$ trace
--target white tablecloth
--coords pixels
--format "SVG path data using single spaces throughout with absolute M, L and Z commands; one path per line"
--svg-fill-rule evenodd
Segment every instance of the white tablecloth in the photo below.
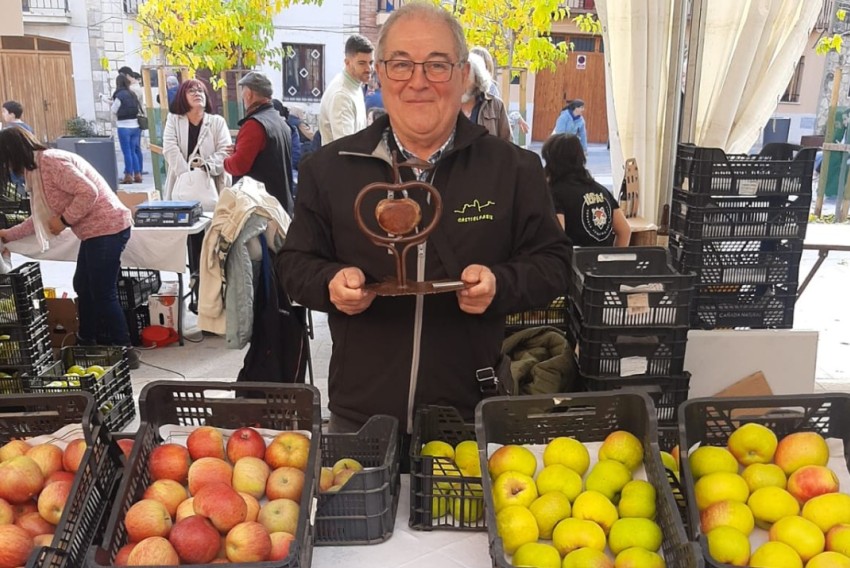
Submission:
M 209 217 L 203 217 L 191 227 L 132 227 L 131 236 L 121 258 L 121 266 L 183 273 L 186 269 L 187 255 L 186 236 L 203 232 L 211 221 Z M 50 240 L 50 248 L 43 253 L 34 235 L 6 244 L 9 250 L 36 260 L 76 261 L 80 242 L 70 229 L 67 229 Z
M 312 568 L 382 568 L 491 568 L 492 564 L 488 550 L 488 531 L 478 532 L 438 530 L 430 531 L 417 531 L 409 528 L 409 475 L 402 475 L 399 503 L 393 535 L 387 541 L 375 545 L 353 546 L 314 546 Z

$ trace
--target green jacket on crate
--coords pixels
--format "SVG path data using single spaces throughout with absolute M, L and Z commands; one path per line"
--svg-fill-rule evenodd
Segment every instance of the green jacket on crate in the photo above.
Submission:
M 554 327 L 543 326 L 526 329 L 516 332 L 503 341 L 502 353 L 510 359 L 511 374 L 514 382 L 511 392 L 519 394 L 549 394 L 574 391 L 578 378 L 578 373 L 572 353 L 572 349 L 563 332 Z

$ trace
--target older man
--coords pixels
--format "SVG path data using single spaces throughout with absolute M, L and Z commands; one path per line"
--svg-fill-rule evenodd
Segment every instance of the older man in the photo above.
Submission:
M 290 129 L 272 103 L 272 86 L 269 80 L 264 74 L 252 71 L 246 74 L 238 83 L 246 115 L 239 123 L 240 129 L 235 146 L 231 148 L 231 154 L 224 162 L 224 169 L 233 176 L 234 183 L 243 176 L 248 176 L 263 183 L 267 192 L 276 198 L 290 215 L 293 211 L 292 184 L 292 143 Z
M 286 288 L 295 300 L 313 309 L 327 312 L 334 345 L 328 374 L 332 431 L 353 430 L 376 413 L 394 414 L 409 433 L 416 407 L 422 404 L 450 404 L 471 420 L 476 403 L 490 391 L 493 381 L 478 381 L 499 366 L 506 314 L 546 304 L 567 289 L 569 244 L 556 219 L 538 156 L 495 137 L 460 114 L 461 98 L 469 71 L 463 29 L 449 13 L 430 4 L 413 2 L 393 12 L 384 25 L 377 45 L 378 71 L 387 113 L 365 130 L 323 148 L 302 164 L 296 216 L 276 265 Z M 411 280 L 458 279 L 466 285 L 461 291 L 420 296 L 378 296 L 365 285 L 395 277 L 394 259 L 357 229 L 352 206 L 359 191 L 369 183 L 393 183 L 392 153 L 402 160 L 414 157 L 432 164 L 430 169 L 401 168 L 403 180 L 429 180 L 441 193 L 444 213 L 435 231 L 406 259 Z M 420 204 L 424 224 L 433 219 L 433 208 L 424 192 L 412 190 L 407 195 Z M 363 201 L 363 219 L 373 219 L 378 194 Z

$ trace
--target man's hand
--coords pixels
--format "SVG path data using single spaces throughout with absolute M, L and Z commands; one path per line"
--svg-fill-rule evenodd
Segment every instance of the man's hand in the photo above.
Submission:
M 235 151 L 235 144 L 229 144 L 231 145 L 227 145 L 224 149 L 224 151 L 227 156 L 232 156 Z
M 461 279 L 467 287 L 457 292 L 459 306 L 462 311 L 471 314 L 481 314 L 489 307 L 496 293 L 496 277 L 488 267 L 481 265 L 474 264 L 466 267 L 461 275 Z
M 60 234 L 66 227 L 64 223 L 61 220 L 59 216 L 54 216 L 49 219 L 48 224 L 48 228 L 52 235 L 56 235 Z
M 365 276 L 359 268 L 353 267 L 346 267 L 336 273 L 328 285 L 331 301 L 337 309 L 348 315 L 356 315 L 366 310 L 371 304 L 375 297 L 375 293 L 364 290 Z

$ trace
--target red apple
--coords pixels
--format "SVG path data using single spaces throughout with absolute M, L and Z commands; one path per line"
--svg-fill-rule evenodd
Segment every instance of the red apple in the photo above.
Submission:
M 137 543 L 128 556 L 127 566 L 175 566 L 180 564 L 180 560 L 178 555 L 168 540 L 162 537 L 149 537 Z
M 291 544 L 295 538 L 292 534 L 284 532 L 275 532 L 270 534 L 271 546 L 271 551 L 267 560 L 285 560 L 289 555 Z
M 245 563 L 266 561 L 271 550 L 271 542 L 269 534 L 261 524 L 256 522 L 242 522 L 231 529 L 228 533 L 226 539 L 226 551 L 228 560 L 235 563 Z
M 232 433 L 227 442 L 226 449 L 227 457 L 231 463 L 236 463 L 243 457 L 250 456 L 262 459 L 265 455 L 266 447 L 265 441 L 261 435 L 255 430 L 249 427 L 244 427 L 238 429 Z
M 319 488 L 320 492 L 326 492 L 330 487 L 334 485 L 334 473 L 330 467 L 322 467 L 320 473 Z
M 821 494 L 839 492 L 839 481 L 834 472 L 826 467 L 814 465 L 808 465 L 800 468 L 793 472 L 788 478 L 787 485 L 787 489 L 800 503 L 804 503 L 808 500 Z
M 196 514 L 178 522 L 173 527 L 169 537 L 169 541 L 176 551 L 182 563 L 191 564 L 207 564 L 215 558 L 220 548 L 220 537 L 219 533 L 209 520 Z
M 279 499 L 290 499 L 296 501 L 300 501 L 305 479 L 304 472 L 299 469 L 292 467 L 280 467 L 272 472 L 269 477 L 266 486 L 266 495 L 270 500 Z
M 246 521 L 256 521 L 259 513 L 260 507 L 259 501 L 251 495 L 243 492 L 239 492 L 246 504 L 247 508 Z
M 185 488 L 182 484 L 170 479 L 160 479 L 153 482 L 145 491 L 143 495 L 143 499 L 153 499 L 162 503 L 172 518 L 175 516 L 178 506 L 189 497 Z
M 297 502 L 287 499 L 276 499 L 269 502 L 262 506 L 258 518 L 258 522 L 262 524 L 269 533 L 278 532 L 287 532 L 293 534 L 297 533 L 297 527 L 300 514 L 300 508 Z
M 11 503 L 24 503 L 30 500 L 42 490 L 44 483 L 44 475 L 36 462 L 27 456 L 17 456 L 0 463 L 0 497 Z
M 183 501 L 178 507 L 175 514 L 175 520 L 179 521 L 190 516 L 195 515 L 193 503 L 194 499 L 193 497 L 189 497 L 189 498 Z
M 19 527 L 27 531 L 32 537 L 36 537 L 40 535 L 53 535 L 55 532 L 55 526 L 46 520 L 37 512 L 28 513 L 15 520 L 14 524 Z
M 85 454 L 86 446 L 85 439 L 79 438 L 69 442 L 64 451 L 62 461 L 63 467 L 65 471 L 74 472 L 78 471 Z
M 34 536 L 33 539 L 34 548 L 49 546 L 53 546 L 54 534 L 39 534 L 41 535 Z
M 16 519 L 25 514 L 33 512 L 38 512 L 37 503 L 35 500 L 30 500 L 23 503 L 17 504 L 12 504 L 13 509 L 15 518 Z
M 13 525 L 4 525 L 0 527 L 0 557 L 0 567 L 7 568 L 13 568 L 25 565 L 33 547 L 33 540 L 30 534 L 20 527 Z
M 796 432 L 786 436 L 780 440 L 774 455 L 774 463 L 780 467 L 789 476 L 795 471 L 806 465 L 813 465 L 826 466 L 829 459 L 829 449 L 827 443 L 821 435 L 815 432 Z
M 148 465 L 149 471 L 153 480 L 164 479 L 171 479 L 180 483 L 186 483 L 190 466 L 190 458 L 188 450 L 184 447 L 177 444 L 168 443 L 155 447 L 151 452 Z
M 35 461 L 39 466 L 45 478 L 49 478 L 54 473 L 63 469 L 63 452 L 59 447 L 52 444 L 47 443 L 37 445 L 28 450 L 26 455 Z
M 63 471 L 57 471 L 50 475 L 45 481 L 45 487 L 50 484 L 59 481 L 68 481 L 73 482 L 75 477 L 74 473 Z
M 130 542 L 140 542 L 149 537 L 167 537 L 172 527 L 172 519 L 164 505 L 158 501 L 151 499 L 142 499 L 131 506 L 125 516 L 125 525 Z
M 136 543 L 130 543 L 121 547 L 117 553 L 115 559 L 112 564 L 115 566 L 127 566 L 128 557 L 130 553 L 136 545 Z
M 232 482 L 232 487 L 238 491 L 247 493 L 258 499 L 262 499 L 270 473 L 270 467 L 261 459 L 249 455 L 238 460 L 233 467 Z
M 204 457 L 192 463 L 188 473 L 188 485 L 190 494 L 194 496 L 203 486 L 213 483 L 223 483 L 231 487 L 232 483 L 233 467 L 228 463 L 221 459 L 209 457 Z
M 267 448 L 265 455 L 265 461 L 274 469 L 285 466 L 294 467 L 306 472 L 309 457 L 310 445 L 310 439 L 298 432 L 284 432 L 277 435 Z
M 211 457 L 225 460 L 224 439 L 221 433 L 217 428 L 209 426 L 200 426 L 189 434 L 186 444 L 190 455 L 193 460 L 197 460 L 204 457 Z
M 123 438 L 118 440 L 117 439 L 117 444 L 126 458 L 129 459 L 133 448 L 134 443 L 134 439 L 130 438 Z
M 14 457 L 25 455 L 31 446 L 26 442 L 22 440 L 13 440 L 0 447 L 0 463 Z
M 219 532 L 225 534 L 232 528 L 247 519 L 247 505 L 242 496 L 228 485 L 223 483 L 212 483 L 203 486 L 194 497 L 193 506 L 195 513 L 208 518 Z
M 13 523 L 15 519 L 14 508 L 9 502 L 4 499 L 0 499 L 0 525 L 9 524 Z
M 47 486 L 43 489 L 38 498 L 38 510 L 40 515 L 47 521 L 54 525 L 58 525 L 62 515 L 64 508 L 72 489 L 72 482 L 66 481 L 58 481 Z

